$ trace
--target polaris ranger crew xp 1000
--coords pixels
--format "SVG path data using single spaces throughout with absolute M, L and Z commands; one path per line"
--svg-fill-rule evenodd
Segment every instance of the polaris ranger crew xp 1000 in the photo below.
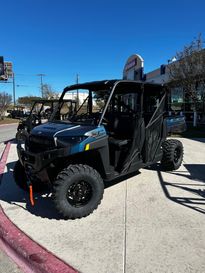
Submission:
M 180 168 L 183 156 L 183 146 L 179 140 L 166 140 L 168 132 L 171 128 L 170 117 L 168 125 L 167 108 L 167 93 L 166 88 L 160 85 L 124 80 L 110 80 L 106 81 L 92 82 L 70 86 L 65 88 L 59 101 L 59 105 L 52 114 L 49 122 L 33 128 L 25 143 L 25 148 L 20 143 L 17 147 L 19 159 L 14 170 L 14 177 L 17 184 L 24 189 L 32 188 L 34 191 L 38 191 L 49 185 L 52 191 L 55 207 L 63 217 L 73 219 L 88 216 L 100 204 L 104 190 L 104 183 L 108 183 L 117 178 L 123 179 L 126 175 L 136 174 L 137 170 L 160 161 L 164 170 L 171 171 Z M 67 92 L 74 92 L 76 89 L 84 96 L 84 100 L 74 115 L 64 120 L 59 119 L 60 104 Z M 185 129 L 184 117 L 178 118 L 178 124 L 174 124 L 178 132 Z

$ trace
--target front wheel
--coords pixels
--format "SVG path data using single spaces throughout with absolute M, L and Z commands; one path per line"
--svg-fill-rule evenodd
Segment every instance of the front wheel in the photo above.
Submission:
M 78 165 L 71 165 L 67 168 L 61 171 L 58 176 L 54 184 L 54 193 L 53 197 L 55 206 L 57 210 L 64 218 L 69 219 L 73 219 L 85 217 L 91 213 L 97 208 L 100 203 L 103 196 L 104 190 L 104 184 L 102 179 L 98 172 L 94 169 L 89 166 L 80 164 Z
M 164 142 L 162 145 L 163 152 L 163 156 L 161 162 L 162 168 L 166 171 L 170 171 L 177 170 L 181 165 L 183 158 L 183 146 L 181 142 L 177 140 L 170 139 L 165 141 Z
M 16 182 L 17 186 L 26 191 L 28 191 L 27 179 L 24 167 L 22 165 L 19 160 L 15 163 L 14 170 L 13 174 L 15 182 Z
M 29 135 L 27 131 L 25 130 L 19 130 L 16 134 L 16 140 L 19 141 L 26 141 L 26 139 L 27 139 Z
M 18 187 L 24 190 L 25 191 L 29 191 L 29 188 L 27 183 L 28 179 L 26 175 L 25 169 L 24 167 L 19 160 L 18 160 L 15 165 L 14 168 L 13 176 L 16 183 Z M 32 181 L 33 189 L 34 192 L 41 192 L 47 189 L 47 185 L 38 179 L 37 180 L 37 177 L 35 181 Z

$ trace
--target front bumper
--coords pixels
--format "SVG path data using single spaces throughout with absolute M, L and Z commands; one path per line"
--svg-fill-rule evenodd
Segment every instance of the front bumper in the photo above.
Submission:
M 17 151 L 19 159 L 21 163 L 25 168 L 25 169 L 29 168 L 32 173 L 37 173 L 43 169 L 49 166 L 49 164 L 55 160 L 56 158 L 65 157 L 69 155 L 70 151 L 70 147 L 56 149 L 45 151 L 38 153 L 34 153 L 27 151 L 22 147 L 20 143 L 17 146 Z

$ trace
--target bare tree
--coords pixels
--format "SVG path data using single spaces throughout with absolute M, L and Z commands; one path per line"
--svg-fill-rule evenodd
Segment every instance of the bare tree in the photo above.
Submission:
M 196 38 L 188 45 L 184 46 L 183 50 L 176 53 L 176 61 L 175 61 L 167 66 L 168 71 L 169 75 L 169 87 L 181 87 L 184 91 L 185 97 L 191 99 L 193 107 L 194 117 L 193 126 L 196 126 L 197 122 L 197 107 L 199 100 L 199 88 L 203 89 L 205 86 L 205 49 L 203 48 L 204 42 L 200 33 L 197 38 Z
M 7 94 L 9 93 L 1 92 L 0 95 L 0 119 L 2 120 L 4 117 L 6 109 L 7 110 L 11 103 L 12 99 L 11 95 Z
M 43 98 L 47 99 L 56 98 L 58 97 L 58 94 L 54 91 L 53 91 L 52 87 L 48 84 L 43 84 L 42 87 L 42 94 Z
M 26 96 L 22 97 L 19 97 L 18 100 L 18 104 L 21 105 L 26 106 L 27 108 L 31 109 L 32 106 L 35 100 L 39 100 L 43 98 L 40 97 L 32 96 Z

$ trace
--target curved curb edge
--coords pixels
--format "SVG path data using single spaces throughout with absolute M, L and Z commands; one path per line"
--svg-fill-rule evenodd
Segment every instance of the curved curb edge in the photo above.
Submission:
M 75 269 L 58 258 L 55 255 L 48 251 L 30 238 L 25 234 L 13 223 L 9 219 L 4 212 L 0 205 L 0 240 L 2 240 L 4 247 L 7 251 L 5 252 L 11 252 L 16 256 L 15 262 L 20 261 L 21 265 L 18 265 L 22 268 L 22 264 L 25 264 L 24 268 L 30 268 L 31 272 L 42 273 L 79 273 Z M 3 176 L 3 173 L 6 162 L 11 144 L 7 143 L 1 158 L 0 165 L 0 182 Z

